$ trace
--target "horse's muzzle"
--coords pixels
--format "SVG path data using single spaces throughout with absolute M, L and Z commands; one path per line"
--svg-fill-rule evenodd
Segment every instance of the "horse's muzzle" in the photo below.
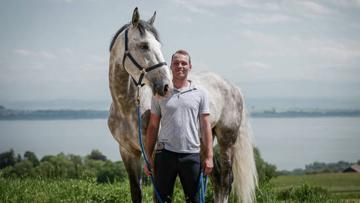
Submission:
M 163 83 L 161 84 L 154 84 L 153 87 L 153 93 L 155 94 L 159 94 L 161 96 L 165 96 L 169 90 L 169 84 L 165 84 Z

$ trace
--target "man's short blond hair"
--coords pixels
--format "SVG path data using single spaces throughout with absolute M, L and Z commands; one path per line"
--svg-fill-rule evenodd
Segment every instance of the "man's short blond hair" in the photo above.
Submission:
M 183 55 L 188 56 L 189 62 L 190 65 L 191 63 L 191 59 L 190 55 L 186 50 L 180 49 L 181 50 L 177 50 L 172 56 L 171 60 L 173 61 L 173 59 L 176 54 L 180 54 Z

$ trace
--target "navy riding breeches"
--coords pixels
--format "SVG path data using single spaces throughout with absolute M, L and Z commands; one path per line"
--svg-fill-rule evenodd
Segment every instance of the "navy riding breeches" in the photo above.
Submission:
M 171 202 L 173 193 L 174 185 L 178 174 L 182 185 L 187 203 L 199 203 L 199 179 L 201 170 L 200 155 L 199 153 L 177 153 L 163 149 L 156 151 L 154 164 L 155 166 L 155 182 L 160 194 L 162 201 L 167 203 Z

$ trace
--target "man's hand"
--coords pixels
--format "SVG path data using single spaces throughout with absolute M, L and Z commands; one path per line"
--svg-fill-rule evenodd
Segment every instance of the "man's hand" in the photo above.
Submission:
M 204 175 L 208 176 L 212 172 L 213 166 L 213 159 L 212 157 L 210 158 L 206 158 L 204 161 Z
M 151 168 L 149 169 L 145 163 L 144 167 L 144 171 L 147 176 L 151 176 L 151 172 L 149 171 L 153 171 L 153 160 L 152 156 L 154 148 L 156 143 L 158 132 L 159 127 L 160 123 L 160 119 L 161 117 L 156 115 L 156 114 L 151 113 L 149 123 L 146 134 L 145 147 L 145 152 L 149 160 L 151 167 L 150 165 Z
M 149 170 L 146 163 L 144 165 L 144 172 L 147 176 L 151 176 L 153 171 L 153 160 L 151 159 L 149 160 L 150 164 L 151 170 Z

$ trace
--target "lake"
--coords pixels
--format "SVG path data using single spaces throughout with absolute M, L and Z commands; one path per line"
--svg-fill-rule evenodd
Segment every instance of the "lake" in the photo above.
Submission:
M 326 162 L 336 162 L 342 160 L 350 162 L 354 162 L 360 159 L 360 117 L 323 117 L 321 118 L 252 118 L 251 122 L 256 145 L 260 150 L 261 154 L 265 161 L 276 165 L 278 169 L 284 169 L 291 170 L 297 168 L 304 168 L 306 164 L 309 164 L 315 161 Z M 71 153 L 84 156 L 90 153 L 92 149 L 98 149 L 111 160 L 119 160 L 120 156 L 117 143 L 112 137 L 107 127 L 107 120 L 103 119 L 96 119 L 92 120 L 28 120 L 0 121 L 0 152 L 6 151 L 12 148 L 17 153 L 22 154 L 28 150 L 35 152 L 39 158 L 45 155 L 53 155 L 63 152 L 67 154 Z

